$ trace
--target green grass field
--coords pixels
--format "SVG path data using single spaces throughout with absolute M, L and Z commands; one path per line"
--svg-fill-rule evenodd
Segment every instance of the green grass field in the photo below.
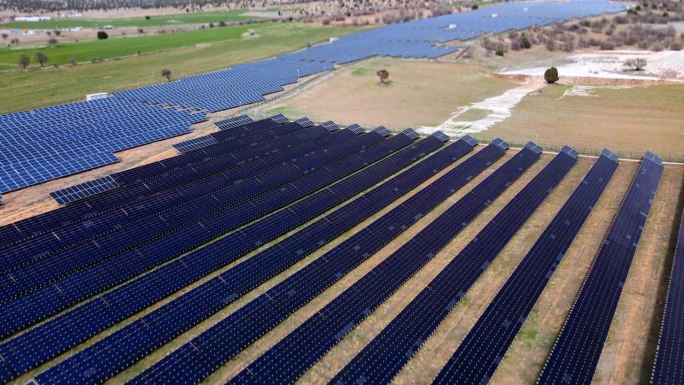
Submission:
M 0 24 L 1 28 L 40 29 L 56 29 L 80 27 L 87 28 L 101 28 L 108 25 L 115 27 L 140 27 L 165 26 L 186 24 L 217 23 L 221 21 L 229 22 L 249 19 L 255 17 L 250 17 L 244 16 L 245 10 L 241 9 L 233 10 L 193 13 L 187 13 L 164 15 L 152 15 L 150 20 L 145 20 L 144 16 L 132 18 L 94 19 L 81 19 L 77 18 L 34 22 L 11 22 Z
M 321 42 L 335 36 L 340 36 L 361 30 L 361 28 L 335 28 L 293 23 L 278 23 L 255 27 L 258 31 L 259 37 L 246 39 L 234 34 L 224 40 L 209 44 L 195 45 L 160 51 L 151 54 L 110 60 L 97 64 L 86 64 L 24 72 L 19 70 L 3 73 L 0 77 L 0 112 L 10 112 L 83 99 L 85 94 L 94 92 L 105 91 L 109 92 L 161 82 L 160 69 L 165 68 L 171 69 L 173 78 L 224 68 L 231 65 L 268 57 L 302 48 L 311 43 Z M 217 30 L 203 30 L 206 34 L 221 33 Z M 201 34 L 197 38 L 197 42 L 206 41 Z M 138 39 L 125 39 L 132 43 Z M 47 56 L 53 55 L 46 50 Z
M 37 52 L 43 52 L 49 59 L 48 64 L 68 64 L 72 58 L 78 63 L 89 62 L 95 58 L 107 59 L 147 53 L 176 48 L 193 46 L 199 44 L 209 44 L 224 41 L 240 39 L 242 34 L 249 29 L 254 29 L 257 34 L 267 34 L 273 31 L 282 29 L 281 23 L 259 24 L 227 27 L 154 35 L 131 35 L 123 37 L 111 37 L 105 40 L 92 40 L 75 43 L 69 42 L 50 47 L 16 49 L 0 48 L 0 70 L 16 70 L 18 66 L 18 59 L 21 54 L 26 54 L 31 58 L 34 66 L 38 65 L 33 58 Z

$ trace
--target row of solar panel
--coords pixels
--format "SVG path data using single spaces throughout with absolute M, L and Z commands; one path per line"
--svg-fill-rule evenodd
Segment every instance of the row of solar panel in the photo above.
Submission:
M 663 171 L 662 161 L 651 153 L 647 153 L 627 193 L 587 276 L 548 358 L 538 380 L 539 384 L 564 383 L 589 384 L 591 381 L 611 323 L 635 252 Z
M 656 385 L 674 385 L 684 383 L 684 372 L 680 369 L 684 367 L 684 308 L 684 252 L 684 211 L 680 218 L 679 229 L 666 297 L 666 301 L 655 359 L 651 376 L 651 384 Z
M 376 251 L 406 230 L 410 226 L 471 180 L 504 154 L 504 149 L 495 145 L 490 145 L 466 160 L 431 184 L 374 221 L 363 230 L 356 233 L 285 280 L 255 299 L 208 331 L 155 365 L 133 383 L 155 383 L 167 381 L 179 381 L 183 383 L 195 383 L 213 371 L 215 367 L 228 360 L 293 312 L 368 258 Z M 233 272 L 229 277 L 244 280 L 253 272 L 249 270 Z M 199 365 L 184 365 L 188 362 L 195 362 Z M 197 345 L 198 350 L 188 348 Z M 276 263 L 271 256 L 270 263 Z
M 354 225 L 381 209 L 383 205 L 401 196 L 407 189 L 420 183 L 434 173 L 435 167 L 445 167 L 456 157 L 469 150 L 471 146 L 460 143 L 458 147 L 443 151 L 416 166 L 419 172 L 407 172 L 376 188 L 348 205 L 343 207 L 308 226 L 295 235 L 276 244 L 164 306 L 116 334 L 102 341 L 57 369 L 45 373 L 42 382 L 53 383 L 64 383 L 74 380 L 83 381 L 79 375 L 84 367 L 97 366 L 97 372 L 103 374 L 96 382 L 103 381 L 146 355 L 151 349 L 168 341 L 238 298 L 263 282 L 333 239 Z M 440 146 L 440 142 L 434 138 L 429 138 L 394 155 L 367 170 L 362 182 L 355 176 L 351 182 L 330 186 L 340 198 L 333 205 L 371 186 Z M 294 226 L 303 223 L 313 215 L 324 213 L 327 208 L 317 205 L 310 208 L 317 211 L 307 213 L 307 217 L 287 218 Z M 101 357 L 110 357 L 112 351 L 126 350 L 128 354 L 124 357 L 99 363 Z M 207 268 L 206 272 L 219 268 L 219 263 Z M 138 335 L 141 327 L 147 330 L 144 337 Z M 239 256 L 243 251 L 231 251 L 231 255 Z M 135 343 L 130 343 L 131 335 L 137 335 Z M 175 325 L 169 329 L 169 320 Z M 196 309 L 187 313 L 186 309 Z
M 18 330 L 84 298 L 88 294 L 96 292 L 127 278 L 132 272 L 142 268 L 148 268 L 164 261 L 168 258 L 198 246 L 217 236 L 279 208 L 316 190 L 321 186 L 331 183 L 339 178 L 364 166 L 368 162 L 373 162 L 391 152 L 408 144 L 411 140 L 402 135 L 391 138 L 385 143 L 379 143 L 363 151 L 359 156 L 347 157 L 344 162 L 339 162 L 309 173 L 304 177 L 268 194 L 252 198 L 237 206 L 233 205 L 230 195 L 225 196 L 224 209 L 219 201 L 212 206 L 191 206 L 191 210 L 174 210 L 161 217 L 153 216 L 154 223 L 147 221 L 139 227 L 128 226 L 111 237 L 109 241 L 117 245 L 108 250 L 114 258 L 109 258 L 89 269 L 67 276 L 58 283 L 44 288 L 0 306 L 0 315 L 4 315 L 4 322 L 0 329 L 2 335 Z M 88 259 L 93 251 L 86 247 L 80 257 Z M 136 259 L 135 265 L 125 263 L 129 259 Z
M 254 229 L 250 235 L 250 241 L 248 242 L 244 235 L 246 230 L 243 229 L 241 232 L 235 234 L 224 241 L 217 243 L 213 250 L 208 248 L 202 249 L 202 250 L 208 250 L 217 253 L 215 259 L 220 256 L 220 251 L 224 251 L 227 245 L 232 245 L 227 249 L 238 251 L 244 249 L 245 246 L 254 245 L 250 247 L 257 247 L 259 242 L 255 243 L 255 241 L 259 239 L 268 240 L 264 238 L 263 232 L 273 227 L 274 223 L 271 221 L 267 221 L 260 224 L 257 222 L 250 228 Z M 281 229 L 281 231 L 287 231 L 291 225 L 290 221 L 288 219 L 294 213 L 298 212 L 302 215 L 309 215 L 308 212 L 314 208 L 325 209 L 326 206 L 324 201 L 317 197 L 313 196 L 307 200 L 299 203 L 288 211 L 281 212 L 282 219 L 280 219 L 281 226 L 286 225 L 287 229 Z M 405 140 L 394 140 L 395 145 L 392 147 L 384 146 L 385 149 L 379 152 L 366 151 L 358 160 L 358 162 L 348 162 L 358 164 L 357 169 L 360 165 L 361 167 L 368 162 L 373 162 L 373 159 L 377 159 L 387 153 L 387 151 L 391 152 L 399 148 L 403 147 L 411 141 L 406 135 L 401 135 L 391 139 L 398 139 L 405 138 Z M 42 353 L 39 354 L 43 357 L 46 355 L 55 354 L 54 349 L 63 349 L 71 344 L 75 343 L 73 339 L 73 333 L 78 333 L 77 331 L 83 329 L 79 327 L 70 332 L 71 338 L 60 340 L 59 333 L 50 341 L 50 345 L 53 348 L 44 350 L 39 349 Z M 35 357 L 28 356 L 29 358 L 24 357 L 23 359 L 27 359 L 27 362 L 20 362 L 15 365 L 15 370 L 20 370 L 20 368 L 28 367 L 25 365 L 35 365 L 36 363 Z M 341 176 L 337 175 L 329 170 L 324 174 L 332 174 L 328 181 L 324 180 L 326 178 L 311 178 L 315 181 L 319 181 L 323 185 L 330 183 Z M 42 332 L 39 329 L 37 332 L 32 331 L 22 335 L 24 339 L 30 340 L 31 336 L 43 336 Z M 373 180 L 377 181 L 382 179 L 382 175 L 387 175 L 379 170 L 374 170 L 377 172 L 371 173 L 372 178 L 381 178 Z M 175 286 L 173 285 L 168 286 L 164 285 L 163 287 L 159 287 L 158 290 L 174 290 Z M 420 148 L 430 144 L 430 140 L 424 143 L 413 151 L 419 151 L 418 154 L 422 152 Z M 351 172 L 355 171 L 353 167 L 342 167 L 341 169 Z M 108 295 L 107 303 L 111 304 L 116 299 Z M 211 260 L 204 254 L 201 260 L 207 263 Z M 416 155 L 411 155 L 410 153 L 405 155 L 406 159 L 414 159 Z M 386 162 L 383 164 L 396 167 L 395 161 L 390 162 Z M 153 277 L 147 276 L 148 278 L 147 282 L 152 283 L 156 283 Z M 192 274 L 185 274 L 185 277 L 193 279 L 198 279 Z M 236 241 L 242 246 L 237 247 L 229 242 Z M 177 281 L 181 275 L 176 273 L 172 277 Z M 155 291 L 150 288 L 150 290 L 145 290 L 141 292 L 148 294 Z M 163 269 L 160 272 L 158 269 L 159 274 L 165 274 L 170 271 Z M 55 322 L 59 331 L 63 323 Z M 83 283 L 83 279 L 71 280 L 75 282 Z M 441 141 L 436 140 L 432 142 L 431 146 L 433 146 Z M 136 306 L 136 303 L 127 303 L 126 306 Z M 329 196 L 329 192 L 325 192 L 321 197 Z M 98 279 L 93 283 L 100 284 L 101 280 Z M 207 226 L 208 229 L 215 229 L 215 226 Z M 200 266 L 193 264 L 196 269 L 200 269 Z M 198 271 L 193 269 L 191 272 L 196 274 Z M 185 260 L 191 260 L 191 257 L 187 256 Z M 146 299 L 149 300 L 154 300 L 153 296 Z M 185 283 L 187 284 L 193 282 L 191 280 Z M 353 181 L 353 180 L 359 177 L 348 179 Z M 378 134 L 372 133 L 368 135 L 376 135 Z M 97 324 L 91 327 L 97 328 Z M 227 218 L 218 218 L 222 220 Z M 183 266 L 188 266 L 184 264 L 180 264 Z M 357 174 L 360 176 L 365 174 Z M 51 323 L 46 324 L 51 326 Z M 208 253 L 206 251 L 202 253 Z M 79 314 L 77 310 L 76 314 Z M 93 329 L 85 328 L 89 330 Z M 5 350 L 6 353 L 9 350 Z M 39 337 L 38 339 L 42 341 Z
M 518 153 L 440 215 L 402 246 L 319 311 L 233 378 L 229 383 L 292 383 L 355 327 L 367 317 L 405 282 L 415 274 L 516 180 L 533 164 L 539 159 L 539 153 L 526 148 Z
M 29 288 L 42 286 L 52 282 L 51 278 L 61 278 L 68 274 L 107 256 L 116 254 L 116 250 L 125 250 L 139 246 L 146 240 L 152 239 L 156 240 L 176 229 L 182 229 L 183 225 L 215 215 L 229 208 L 238 206 L 247 201 L 258 202 L 255 198 L 278 187 L 303 177 L 310 180 L 315 177 L 307 175 L 336 161 L 341 160 L 368 146 L 368 151 L 373 151 L 375 144 L 382 140 L 382 136 L 374 132 L 342 142 L 338 145 L 331 145 L 325 140 L 318 141 L 318 146 L 329 145 L 320 149 L 321 156 L 308 152 L 305 160 L 296 166 L 279 163 L 279 159 L 273 164 L 268 173 L 259 177 L 253 177 L 224 189 L 218 193 L 199 190 L 193 195 L 184 192 L 181 196 L 185 199 L 168 210 L 148 212 L 144 211 L 130 212 L 119 217 L 117 222 L 110 217 L 106 223 L 121 230 L 114 232 L 110 231 L 102 237 L 97 237 L 98 233 L 86 234 L 85 242 L 75 245 L 66 243 L 63 249 L 45 255 L 41 261 L 12 270 L 2 286 L 3 298 L 18 294 L 24 294 Z M 330 135 L 330 143 L 342 138 L 338 135 Z M 86 232 L 78 228 L 75 233 Z M 408 140 L 397 137 L 402 143 Z M 291 152 L 285 155 L 296 155 Z

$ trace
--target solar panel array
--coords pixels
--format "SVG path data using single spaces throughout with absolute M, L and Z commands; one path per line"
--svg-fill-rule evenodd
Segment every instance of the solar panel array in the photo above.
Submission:
M 457 350 L 438 375 L 434 383 L 439 384 L 479 384 L 488 382 L 556 269 L 612 176 L 618 163 L 606 156 L 601 156 L 538 239 L 462 342 Z
M 456 47 L 434 45 L 446 41 L 471 38 L 487 33 L 498 32 L 599 14 L 624 10 L 627 5 L 603 0 L 574 0 L 560 3 L 502 3 L 478 10 L 413 21 L 348 35 L 337 40 L 273 58 L 235 66 L 214 72 L 185 77 L 176 81 L 117 92 L 109 98 L 86 102 L 73 103 L 29 111 L 0 115 L 0 193 L 6 192 L 116 162 L 114 152 L 187 133 L 190 125 L 207 119 L 203 113 L 191 113 L 180 109 L 200 110 L 214 112 L 263 101 L 266 95 L 283 90 L 283 86 L 297 82 L 302 77 L 333 70 L 335 65 L 377 56 L 412 58 L 435 58 L 457 51 Z
M 435 182 L 367 226 L 365 230 L 355 234 L 263 295 L 257 298 L 234 314 L 164 359 L 137 378 L 133 383 L 155 383 L 176 380 L 186 383 L 193 383 L 206 376 L 220 363 L 225 362 L 247 346 L 256 338 L 269 330 L 285 317 L 303 305 L 363 261 L 388 242 L 401 234 L 406 228 L 449 196 L 451 191 L 457 190 L 504 154 L 501 149 L 491 146 L 476 154 Z M 366 197 L 369 203 L 374 202 L 381 194 L 372 194 Z M 190 370 L 184 363 L 197 362 Z M 407 191 L 395 185 L 390 190 Z M 432 165 L 426 165 L 426 169 L 431 171 Z M 340 217 L 332 223 L 345 219 Z
M 656 354 L 655 360 L 651 376 L 651 385 L 671 385 L 684 383 L 684 265 L 684 211 L 680 218 L 679 229 L 669 281 L 665 307 Z
M 119 186 L 115 179 L 109 175 L 104 177 L 89 181 L 63 189 L 52 192 L 50 194 L 57 203 L 63 205 L 97 194 L 110 190 Z
M 222 121 L 221 131 L 205 136 L 210 143 L 189 152 L 192 141 L 181 146 L 186 153 L 60 191 L 67 206 L 0 228 L 0 301 L 0 383 L 6 383 L 52 361 L 36 374 L 37 384 L 102 384 L 241 299 L 255 289 L 323 250 L 318 256 L 164 356 L 129 381 L 133 384 L 197 384 L 400 236 L 504 155 L 509 145 L 498 139 L 461 161 L 479 143 L 468 135 L 452 142 L 441 131 L 422 139 L 411 128 L 394 135 L 383 126 L 367 130 L 355 125 L 342 129 L 332 122 L 317 126 L 307 118 L 292 123 L 279 116 L 256 121 L 242 116 Z M 231 383 L 292 383 L 379 307 L 541 157 L 542 148 L 530 142 L 476 185 L 379 264 L 231 379 Z M 458 303 L 575 163 L 579 154 L 567 146 L 523 187 L 407 306 L 337 374 L 332 383 L 389 383 Z M 496 296 L 437 378 L 436 383 L 487 383 L 618 165 L 616 156 L 605 150 Z M 663 167 L 659 157 L 647 153 L 559 339 L 564 338 L 583 297 L 592 292 L 615 305 L 647 214 Z M 675 259 L 656 372 L 670 383 L 678 383 L 679 348 L 675 296 L 678 263 Z M 611 323 L 610 309 L 585 307 L 596 315 L 581 318 L 597 332 Z M 577 362 L 593 356 L 602 344 L 601 335 L 589 340 L 589 348 L 578 343 Z M 588 377 L 564 376 L 550 382 L 584 383 Z M 611 272 L 610 281 L 593 279 L 599 269 Z M 389 210 L 391 203 L 417 188 L 415 193 Z M 591 364 L 581 363 L 582 373 L 594 373 Z M 622 255 L 605 258 L 605 250 L 620 251 Z M 145 309 L 145 315 L 122 323 Z
M 151 142 L 187 133 L 190 125 L 205 120 L 205 115 L 151 106 L 117 98 L 108 98 L 85 102 L 74 103 L 22 112 L 0 115 L 0 192 L 6 192 L 119 161 L 112 153 Z
M 558 155 L 502 209 L 442 271 L 406 308 L 344 368 L 337 374 L 331 383 L 354 384 L 363 381 L 374 384 L 388 384 L 392 379 L 429 337 L 440 323 L 460 301 L 464 294 L 488 267 L 502 249 L 576 162 L 576 158 L 563 152 Z M 469 380 L 476 381 L 471 376 Z
M 304 128 L 297 123 L 277 124 L 270 119 L 252 124 L 262 133 L 264 122 L 283 130 L 296 128 L 292 135 L 299 142 L 291 149 L 254 162 L 267 172 L 238 183 L 221 192 L 182 188 L 184 200 L 188 201 L 190 190 L 205 194 L 197 199 L 161 212 L 155 201 L 169 202 L 168 197 L 156 190 L 146 201 L 152 211 L 142 210 L 139 205 L 121 206 L 130 216 L 111 216 L 109 210 L 101 214 L 91 213 L 85 224 L 61 226 L 63 246 L 33 259 L 6 263 L 3 271 L 12 271 L 3 284 L 2 335 L 6 336 L 85 298 L 88 302 L 0 346 L 0 354 L 16 374 L 22 373 L 67 349 L 151 303 L 229 262 L 225 253 L 229 249 L 234 259 L 323 212 L 439 147 L 443 142 L 433 136 L 412 145 L 408 135 L 397 135 L 386 139 L 374 131 L 360 136 L 350 130 L 332 132 L 322 127 Z M 134 277 L 148 269 L 182 254 L 186 250 L 269 213 L 281 206 L 307 196 L 286 211 L 280 211 L 196 252 L 190 254 L 100 297 L 97 293 L 112 285 Z M 97 227 L 97 215 L 105 215 L 102 223 L 119 230 L 113 234 L 87 231 Z M 367 169 L 346 179 L 345 183 L 319 192 L 315 191 L 369 164 Z M 207 207 L 207 203 L 220 197 L 226 200 L 228 210 L 216 214 L 217 204 Z M 176 223 L 163 229 L 162 221 L 153 226 L 146 218 L 163 217 L 163 223 Z M 372 163 L 409 145 L 410 147 L 376 164 Z M 154 186 L 154 178 L 149 175 L 142 185 Z M 292 166 L 282 164 L 284 158 L 296 163 L 295 174 Z M 90 246 L 91 242 L 109 246 L 103 249 Z M 215 171 L 223 178 L 228 174 L 225 169 Z M 171 176 L 166 172 L 158 174 L 164 181 Z M 119 188 L 125 190 L 136 187 L 134 183 Z M 22 245 L 27 247 L 36 238 L 30 238 Z M 24 259 L 25 248 L 15 257 Z M 73 257 L 79 250 L 84 250 L 80 258 Z M 200 168 L 196 163 L 189 166 L 196 171 Z M 193 157 L 194 152 L 176 159 Z M 253 173 L 256 168 L 241 167 Z M 238 204 L 249 198 L 251 204 Z M 243 132 L 245 127 L 230 130 Z M 221 143 L 202 150 L 220 147 Z M 96 206 L 92 199 L 87 205 Z M 199 219 L 202 230 L 195 223 Z
M 454 237 L 531 166 L 539 159 L 539 153 L 528 148 L 524 148 L 430 223 L 426 227 L 322 309 L 270 349 L 232 379 L 230 384 L 292 383 L 347 334 L 428 262 Z
M 663 171 L 662 161 L 652 153 L 647 153 L 608 232 L 568 316 L 538 379 L 539 384 L 556 384 L 560 383 L 589 384 L 592 378 L 612 320 L 635 252 Z

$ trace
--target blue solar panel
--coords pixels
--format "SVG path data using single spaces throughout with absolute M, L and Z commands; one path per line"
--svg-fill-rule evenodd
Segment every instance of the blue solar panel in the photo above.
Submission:
M 203 136 L 195 138 L 172 145 L 181 153 L 186 153 L 219 143 L 212 135 Z
M 540 158 L 538 154 L 528 149 L 523 149 L 435 219 L 411 239 L 318 312 L 317 316 L 310 318 L 233 378 L 229 383 L 237 384 L 293 383 L 312 365 L 352 330 L 429 261 L 469 223 Z M 297 290 L 293 296 L 284 295 L 271 297 L 275 306 L 287 306 L 299 296 L 312 297 Z M 319 279 L 305 280 L 309 286 L 314 286 Z
M 56 202 L 62 205 L 69 203 L 91 196 L 110 190 L 119 186 L 119 185 L 113 177 L 109 176 L 103 177 L 89 181 L 63 189 L 52 192 L 50 194 Z
M 363 379 L 370 384 L 380 384 L 389 383 L 394 376 L 429 337 L 496 257 L 501 250 L 552 190 L 575 164 L 575 159 L 562 153 L 557 156 L 502 209 L 473 239 L 411 303 L 333 379 L 332 383 L 355 384 Z M 475 367 L 483 367 L 487 361 L 482 361 Z
M 301 125 L 303 127 L 309 127 L 314 125 L 314 124 L 309 118 L 305 117 L 295 121 L 295 123 L 297 123 Z
M 563 383 L 582 384 L 589 384 L 593 376 L 631 264 L 663 171 L 662 163 L 657 156 L 647 153 L 623 201 L 611 227 L 598 252 L 580 291 L 538 379 L 538 384 L 559 384 Z
M 666 298 L 666 302 L 655 360 L 651 376 L 651 385 L 676 385 L 684 383 L 684 344 L 684 211 L 681 216 L 678 235 Z
M 81 366 L 103 365 L 97 376 L 109 376 L 122 369 L 163 339 L 170 339 L 183 328 L 187 329 L 203 318 L 207 317 L 250 289 L 281 271 L 306 255 L 324 244 L 321 240 L 330 240 L 350 227 L 353 223 L 335 223 L 334 233 L 331 219 L 322 219 L 299 237 L 287 240 L 249 259 L 246 263 L 224 273 L 224 277 L 218 277 L 169 305 L 96 345 L 52 371 L 47 372 L 41 376 L 41 383 L 68 383 L 73 380 L 68 373 L 82 374 Z M 334 194 L 326 189 L 292 206 L 290 210 L 286 210 L 248 226 L 216 243 L 185 256 L 182 262 L 177 260 L 175 271 L 154 272 L 105 296 L 108 303 L 118 304 L 122 299 L 131 311 L 145 307 L 149 301 L 157 299 L 164 293 L 172 293 L 166 285 L 159 286 L 158 282 L 166 281 L 166 276 L 172 273 L 175 281 L 191 283 L 199 277 L 223 266 L 256 246 L 254 242 L 259 239 L 268 240 L 279 235 L 336 205 L 415 161 L 417 156 L 421 157 L 442 145 L 437 140 L 426 139 L 375 164 L 340 183 L 330 187 Z M 460 146 L 455 146 L 443 155 L 436 157 L 430 167 L 421 168 L 425 179 L 430 175 L 432 168 L 440 164 L 444 167 L 453 161 L 452 157 L 465 153 L 471 148 L 462 142 Z M 163 333 L 152 332 L 138 338 L 136 343 L 126 339 L 131 330 L 140 324 L 145 324 L 159 329 Z M 358 215 L 357 219 L 349 218 L 360 222 L 370 214 L 359 209 L 368 206 L 368 200 L 362 199 L 358 204 L 340 209 L 349 214 Z M 382 198 L 392 200 L 402 195 L 406 190 L 402 189 L 395 190 L 395 182 L 390 186 L 383 186 Z M 419 183 L 416 172 L 408 172 L 401 177 L 401 185 Z M 112 357 L 109 352 L 113 349 L 122 348 L 128 350 L 128 355 Z M 160 319 L 178 319 L 171 328 Z M 396 136 L 395 142 L 408 143 L 407 138 Z M 373 210 L 379 210 L 384 206 L 381 199 Z M 277 263 L 271 260 L 275 252 L 280 256 Z M 231 289 L 227 293 L 225 284 L 232 281 Z M 22 337 L 24 344 L 30 346 L 30 339 Z M 103 354 L 108 355 L 106 361 L 96 358 Z M 189 306 L 196 309 L 192 313 L 184 310 Z M 137 295 L 133 298 L 128 293 L 134 290 Z M 350 186 L 344 190 L 334 186 Z M 378 135 L 370 135 L 379 140 L 383 140 Z M 324 205 L 319 197 L 327 199 Z
M 321 124 L 321 125 L 326 128 L 330 130 L 334 130 L 339 128 L 339 126 L 335 123 L 332 121 L 327 121 Z
M 217 128 L 218 126 L 220 130 L 224 130 L 233 128 L 244 125 L 255 121 L 246 115 L 241 115 L 235 117 L 223 120 L 216 122 Z
M 379 126 L 374 129 L 373 132 L 376 132 L 380 134 L 381 135 L 386 137 L 391 135 L 391 131 L 385 127 L 383 126 Z
M 617 161 L 601 156 L 545 230 L 496 296 L 437 377 L 435 384 L 479 384 L 488 382 L 524 322 L 591 211 L 617 167 Z M 563 151 L 560 153 L 574 160 L 571 152 Z M 462 264 L 457 268 L 462 269 Z
M 288 118 L 286 117 L 282 114 L 278 114 L 273 116 L 270 119 L 277 123 L 284 123 L 288 122 Z

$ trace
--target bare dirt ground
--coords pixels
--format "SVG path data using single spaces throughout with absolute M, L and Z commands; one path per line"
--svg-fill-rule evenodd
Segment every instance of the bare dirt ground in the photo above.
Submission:
M 280 112 L 293 117 L 308 116 L 315 120 L 332 120 L 342 123 L 356 122 L 365 126 L 374 126 L 383 125 L 393 129 L 439 124 L 460 106 L 478 101 L 501 93 L 516 86 L 514 82 L 495 78 L 470 65 L 430 61 L 413 61 L 379 58 L 358 63 L 341 70 L 330 79 L 292 98 L 285 100 L 271 108 L 270 112 L 275 113 Z M 375 72 L 383 68 L 388 69 L 390 84 L 380 85 Z

